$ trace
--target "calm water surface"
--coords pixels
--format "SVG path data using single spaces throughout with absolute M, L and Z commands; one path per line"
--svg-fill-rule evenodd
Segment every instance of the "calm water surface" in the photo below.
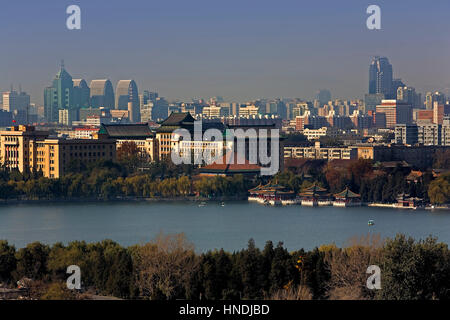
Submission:
M 194 243 L 198 251 L 220 248 L 232 251 L 246 247 L 248 240 L 253 237 L 259 247 L 263 247 L 267 240 L 282 241 L 289 250 L 304 248 L 309 249 L 322 244 L 333 243 L 344 246 L 351 237 L 379 233 L 383 236 L 393 236 L 397 233 L 402 233 L 418 238 L 424 238 L 429 235 L 437 236 L 440 241 L 450 243 L 450 211 L 437 211 L 433 212 L 422 210 L 413 211 L 379 208 L 336 208 L 332 207 L 312 208 L 298 206 L 270 207 L 244 202 L 229 202 L 223 207 L 214 202 L 210 202 L 204 207 L 199 207 L 197 202 L 117 203 L 42 204 L 0 205 L 0 239 L 6 239 L 17 247 L 22 247 L 33 241 L 39 241 L 49 244 L 79 240 L 92 242 L 110 239 L 126 246 L 151 240 L 160 232 L 169 233 L 185 233 L 190 241 Z M 367 223 L 372 218 L 375 222 L 375 226 L 370 227 Z

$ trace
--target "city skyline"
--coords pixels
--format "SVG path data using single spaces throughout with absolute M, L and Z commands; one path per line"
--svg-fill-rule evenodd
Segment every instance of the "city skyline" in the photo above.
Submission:
M 380 93 L 379 88 L 371 89 L 374 78 L 371 74 L 375 61 L 387 61 L 391 69 L 389 90 L 396 87 L 395 80 L 400 81 L 401 86 L 416 88 L 408 84 L 411 82 L 400 77 L 394 77 L 397 75 L 392 70 L 392 64 L 390 64 L 389 58 L 384 56 L 371 56 L 369 72 L 367 73 L 368 81 L 368 89 L 360 95 L 346 96 L 337 96 L 330 88 L 318 87 L 316 91 L 307 96 L 298 96 L 293 95 L 287 96 L 265 96 L 253 97 L 246 99 L 229 99 L 221 94 L 201 96 L 195 95 L 183 98 L 166 97 L 168 101 L 179 102 L 186 101 L 184 102 L 193 101 L 196 99 L 204 99 L 206 100 L 218 97 L 227 102 L 235 102 L 242 103 L 257 100 L 292 99 L 303 99 L 306 101 L 311 101 L 318 100 L 318 96 L 324 92 L 331 93 L 331 98 L 326 101 L 339 100 L 352 100 L 359 99 L 364 100 L 367 93 L 371 94 Z M 89 88 L 101 85 L 100 81 L 108 83 L 114 88 L 125 82 L 131 82 L 131 86 L 140 86 L 131 76 L 129 80 L 117 79 L 119 80 L 112 80 L 106 76 L 102 79 L 94 78 L 90 79 L 82 76 L 77 77 L 73 77 L 73 86 L 79 86 L 80 81 Z M 11 83 L 7 89 L 3 90 L 0 87 L 0 92 L 7 92 L 12 90 L 25 93 L 30 94 L 31 98 L 31 103 L 44 105 L 44 102 L 37 102 L 29 90 L 23 89 L 22 83 L 15 84 Z M 430 87 L 424 91 L 417 90 L 421 93 L 428 93 L 441 92 L 446 95 L 450 95 L 450 88 L 434 87 Z M 393 90 L 391 96 L 385 92 L 385 99 L 395 99 L 396 90 Z M 112 101 L 112 109 L 115 109 L 117 101 Z M 59 68 L 65 60 L 61 60 Z M 148 91 L 144 85 L 143 91 Z M 42 88 L 45 90 L 49 86 Z M 58 74 L 60 70 L 55 73 Z M 44 97 L 45 100 L 45 92 Z
M 325 0 L 326 6 L 314 4 L 299 4 L 286 1 L 279 5 L 263 2 L 257 7 L 247 4 L 226 6 L 198 1 L 188 4 L 178 3 L 173 9 L 162 3 L 150 5 L 135 0 L 131 5 L 111 0 L 107 6 L 80 0 L 76 3 L 82 8 L 83 26 L 81 31 L 70 31 L 65 28 L 65 9 L 70 0 L 55 4 L 48 1 L 27 4 L 19 19 L 13 13 L 19 9 L 20 2 L 4 4 L 0 18 L 0 28 L 8 33 L 8 49 L 0 52 L 0 66 L 3 72 L 0 82 L 0 90 L 7 91 L 11 83 L 17 88 L 19 83 L 31 95 L 32 103 L 43 104 L 43 90 L 53 76 L 61 59 L 65 59 L 72 77 L 87 80 L 109 78 L 114 84 L 123 79 L 134 79 L 140 88 L 155 91 L 170 99 L 188 100 L 192 98 L 221 96 L 230 101 L 244 101 L 259 98 L 294 97 L 312 98 L 319 89 L 328 88 L 334 98 L 362 98 L 367 91 L 368 64 L 373 56 L 386 56 L 394 66 L 394 78 L 400 78 L 419 92 L 441 90 L 447 94 L 450 86 L 448 78 L 450 46 L 442 39 L 440 31 L 445 30 L 445 14 L 450 6 L 447 2 L 436 2 L 431 6 L 411 0 L 408 4 L 380 1 L 383 17 L 381 31 L 370 31 L 365 26 L 367 3 L 348 2 L 337 4 Z M 433 13 L 434 19 L 420 27 L 413 22 L 422 17 L 424 10 Z M 35 25 L 31 21 L 36 17 L 43 19 Z M 54 40 L 42 45 L 47 36 Z M 111 23 L 115 19 L 121 23 Z

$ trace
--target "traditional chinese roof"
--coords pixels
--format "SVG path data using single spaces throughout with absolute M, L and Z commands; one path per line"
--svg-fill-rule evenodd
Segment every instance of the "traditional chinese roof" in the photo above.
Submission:
M 213 163 L 206 166 L 200 169 L 200 172 L 204 174 L 206 173 L 217 174 L 237 174 L 241 173 L 246 174 L 260 174 L 261 167 L 256 164 L 250 164 L 249 160 L 245 159 L 244 163 L 240 164 L 238 162 L 236 153 L 234 153 L 234 159 L 230 159 L 227 164 L 227 159 L 228 153 L 223 156 L 220 161 L 213 162 Z
M 194 134 L 194 122 L 195 120 L 189 112 L 182 113 L 178 113 L 172 112 L 168 118 L 161 123 L 160 127 L 156 129 L 157 132 L 162 133 L 170 133 L 177 129 L 184 129 L 188 130 L 192 134 Z M 226 131 L 226 126 L 222 122 L 218 121 L 202 121 L 201 125 L 202 133 L 209 129 L 218 129 L 223 135 Z
M 410 168 L 411 166 L 410 164 L 403 160 L 401 161 L 390 161 L 378 162 L 374 164 L 374 167 L 377 168 L 389 168 L 391 169 L 399 167 L 404 168 Z
M 195 120 L 189 112 L 179 113 L 172 112 L 168 118 L 161 123 L 161 126 L 179 126 L 185 124 L 192 124 Z
M 306 197 L 314 197 L 327 196 L 330 194 L 328 194 L 326 189 L 319 186 L 315 183 L 313 185 L 305 189 L 300 195 Z
M 152 137 L 153 135 L 148 125 L 146 124 L 102 124 L 98 134 L 107 134 L 110 138 L 115 139 L 144 139 Z
M 254 194 L 293 194 L 294 192 L 286 187 L 281 185 L 269 183 L 265 185 L 260 185 L 250 190 L 249 189 L 249 193 Z
M 405 178 L 410 181 L 415 181 L 422 177 L 423 175 L 424 174 L 420 171 L 418 171 L 412 170 L 408 176 Z
M 194 122 L 195 120 L 189 112 L 180 113 L 172 112 L 167 119 L 162 122 L 159 128 L 156 129 L 156 132 L 161 133 L 171 133 L 178 129 L 186 129 L 191 132 L 194 127 Z
M 361 197 L 360 194 L 355 193 L 353 192 L 347 187 L 346 189 L 341 192 L 334 195 L 337 198 L 344 199 L 355 198 L 359 198 Z

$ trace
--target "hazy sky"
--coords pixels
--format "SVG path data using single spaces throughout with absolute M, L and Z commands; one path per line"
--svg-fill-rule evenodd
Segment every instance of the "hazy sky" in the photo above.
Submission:
M 297 97 L 312 98 L 318 89 L 325 88 L 330 89 L 334 98 L 362 97 L 367 91 L 369 63 L 372 55 L 388 56 L 394 68 L 394 75 L 421 92 L 435 88 L 448 91 L 450 84 L 450 47 L 449 24 L 450 0 L 421 1 L 407 0 L 385 1 L 329 0 L 325 1 L 247 0 L 81 0 L 2 0 L 0 12 L 0 90 L 7 90 L 12 82 L 16 88 L 20 82 L 23 89 L 32 95 L 32 101 L 42 104 L 44 87 L 49 85 L 58 69 L 59 60 L 64 59 L 67 71 L 75 78 L 81 77 L 89 81 L 96 78 L 110 78 L 114 87 L 119 79 L 135 79 L 140 90 L 155 90 L 169 99 L 187 99 L 220 95 L 229 100 L 243 101 L 254 98 Z M 72 32 L 66 28 L 66 7 L 72 4 L 80 5 L 82 12 L 82 30 Z M 366 8 L 371 4 L 380 5 L 382 12 L 382 31 L 371 31 L 366 28 Z

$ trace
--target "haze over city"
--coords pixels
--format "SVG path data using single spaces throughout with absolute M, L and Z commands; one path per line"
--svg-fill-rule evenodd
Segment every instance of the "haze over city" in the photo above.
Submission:
M 446 20 L 450 7 L 449 1 L 420 2 L 416 1 L 377 1 L 382 9 L 382 29 L 376 32 L 365 28 L 367 1 L 319 1 L 314 3 L 294 1 L 261 1 L 244 3 L 232 0 L 225 3 L 205 1 L 110 1 L 106 2 L 76 1 L 82 12 L 82 30 L 72 31 L 65 27 L 66 7 L 75 1 L 20 1 L 3 2 L 0 14 L 0 32 L 4 40 L 0 54 L 0 91 L 8 90 L 13 83 L 16 89 L 19 84 L 31 95 L 32 102 L 43 104 L 43 88 L 50 84 L 61 59 L 65 60 L 67 69 L 74 78 L 94 79 L 109 78 L 114 84 L 121 79 L 135 79 L 140 90 L 151 89 L 170 99 L 189 99 L 199 97 L 223 96 L 227 100 L 241 101 L 258 98 L 285 97 L 312 98 L 319 89 L 328 88 L 335 98 L 362 98 L 367 91 L 368 65 L 374 55 L 388 56 L 394 67 L 394 76 L 423 93 L 430 90 L 440 90 L 449 94 L 450 44 L 443 38 L 449 27 Z

